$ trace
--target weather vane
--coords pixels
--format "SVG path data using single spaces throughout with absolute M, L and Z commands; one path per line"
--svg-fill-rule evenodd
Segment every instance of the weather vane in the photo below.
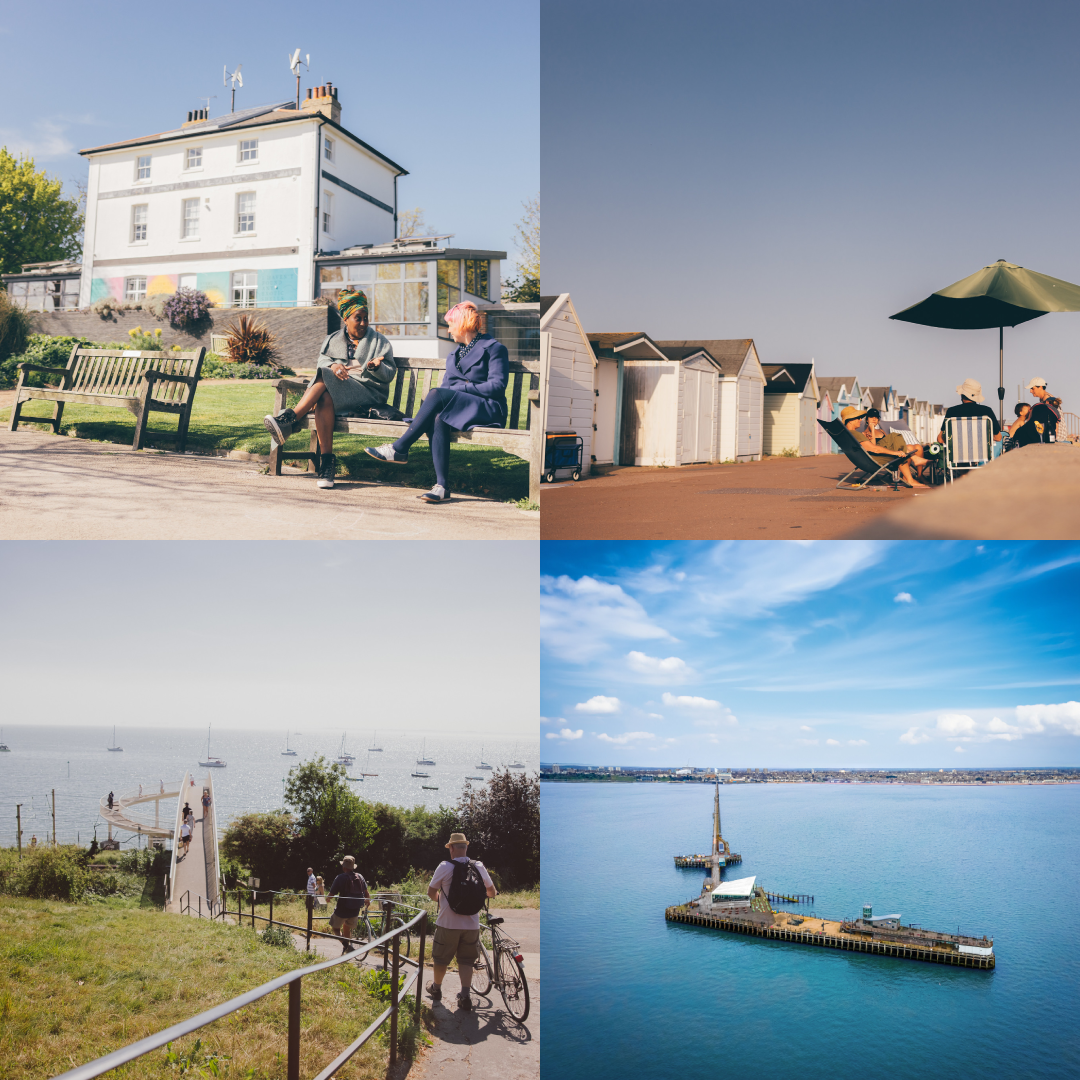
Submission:
M 301 66 L 306 66 L 310 71 L 310 54 L 306 54 L 304 61 L 300 61 L 300 50 L 298 47 L 293 54 L 289 57 L 289 63 L 290 69 L 296 78 L 296 108 L 300 109 L 300 74 Z

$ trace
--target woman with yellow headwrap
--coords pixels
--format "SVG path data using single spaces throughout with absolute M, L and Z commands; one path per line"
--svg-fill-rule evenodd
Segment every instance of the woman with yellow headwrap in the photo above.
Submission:
M 276 445 L 283 445 L 288 436 L 300 427 L 304 417 L 314 410 L 320 452 L 319 488 L 334 487 L 335 459 L 332 452 L 334 424 L 337 417 L 365 415 L 372 406 L 386 404 L 388 396 L 388 387 L 396 372 L 392 347 L 385 337 L 369 326 L 367 300 L 364 293 L 346 289 L 338 296 L 337 309 L 342 321 L 342 328 L 325 339 L 319 353 L 317 372 L 298 403 L 277 415 L 267 415 L 263 421 Z

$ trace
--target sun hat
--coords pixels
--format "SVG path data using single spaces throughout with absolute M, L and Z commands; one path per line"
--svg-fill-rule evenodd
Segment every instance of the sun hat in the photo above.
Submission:
M 469 843 L 464 834 L 460 832 L 456 832 L 451 834 L 449 842 L 445 846 L 447 849 L 456 844 L 462 844 L 466 845 Z
M 960 385 L 956 387 L 956 392 L 968 398 L 977 403 L 982 403 L 984 399 L 982 391 L 981 383 L 973 379 L 968 378 Z
M 1047 384 L 1046 380 L 1041 377 L 1033 377 L 1029 382 L 1025 388 L 1029 390 L 1035 387 L 1039 387 L 1046 388 Z
M 840 417 L 843 422 L 848 422 L 854 419 L 861 419 L 867 415 L 867 411 L 861 410 L 857 407 L 853 406 L 848 406 L 841 410 Z
M 350 855 L 346 855 L 341 862 L 341 867 L 345 868 L 347 863 L 350 867 L 351 866 L 355 867 L 355 861 L 354 857 Z

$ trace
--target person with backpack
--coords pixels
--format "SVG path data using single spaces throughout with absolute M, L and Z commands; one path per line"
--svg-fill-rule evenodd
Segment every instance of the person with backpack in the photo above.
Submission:
M 334 913 L 330 916 L 330 927 L 342 940 L 342 954 L 354 951 L 351 941 L 354 936 L 362 905 L 365 909 L 370 901 L 370 895 L 364 877 L 355 870 L 355 859 L 350 855 L 346 855 L 340 864 L 342 872 L 334 879 L 328 895 L 338 897 Z
M 498 895 L 489 873 L 481 862 L 469 859 L 467 854 L 468 842 L 463 833 L 454 832 L 446 846 L 450 857 L 437 868 L 428 887 L 429 899 L 438 900 L 439 907 L 432 949 L 434 981 L 428 985 L 427 992 L 436 1002 L 442 998 L 442 983 L 451 960 L 456 957 L 461 984 L 458 1000 L 459 1008 L 468 1011 L 472 1006 L 470 992 L 473 967 L 479 954 L 478 944 L 480 931 L 479 914 L 487 899 Z

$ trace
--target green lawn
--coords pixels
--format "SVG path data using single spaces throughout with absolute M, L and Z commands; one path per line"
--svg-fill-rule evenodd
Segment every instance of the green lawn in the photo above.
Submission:
M 262 944 L 250 929 L 146 910 L 127 902 L 68 904 L 0 896 L 0 1077 L 46 1078 L 149 1035 L 305 964 L 303 953 Z M 179 1042 L 173 1049 L 187 1056 L 201 1038 L 197 1062 L 205 1067 L 208 1056 L 218 1056 L 218 1071 L 191 1069 L 189 1076 L 211 1075 L 254 1080 L 283 1076 L 287 1036 L 287 994 L 283 990 Z M 379 1002 L 360 985 L 359 973 L 350 964 L 303 980 L 301 1075 L 312 1076 L 331 1061 L 380 1011 Z M 368 1043 L 338 1075 L 345 1078 L 385 1077 L 388 1048 L 381 1039 Z M 163 1048 L 145 1056 L 116 1074 L 131 1078 L 176 1077 Z
M 273 408 L 273 387 L 248 382 L 200 386 L 196 394 L 188 434 L 188 450 L 206 454 L 218 450 L 238 450 L 268 455 L 271 443 L 261 418 Z M 455 444 L 451 448 L 451 487 L 456 492 L 504 500 L 519 500 L 528 496 L 528 462 L 498 449 Z M 363 447 L 380 444 L 381 438 L 336 434 L 335 451 L 349 477 L 365 481 L 386 480 L 426 489 L 434 483 L 434 471 L 426 438 L 413 445 L 407 466 L 381 466 L 363 453 Z M 61 432 L 82 438 L 130 445 L 134 435 L 134 417 L 124 409 L 69 404 L 65 407 Z M 147 446 L 171 450 L 176 426 L 175 416 L 152 412 L 147 427 Z M 24 407 L 22 417 L 51 415 L 53 407 L 49 402 L 33 402 Z M 309 433 L 305 430 L 290 438 L 287 449 L 308 449 Z M 8 420 L 11 410 L 0 411 L 0 423 Z

